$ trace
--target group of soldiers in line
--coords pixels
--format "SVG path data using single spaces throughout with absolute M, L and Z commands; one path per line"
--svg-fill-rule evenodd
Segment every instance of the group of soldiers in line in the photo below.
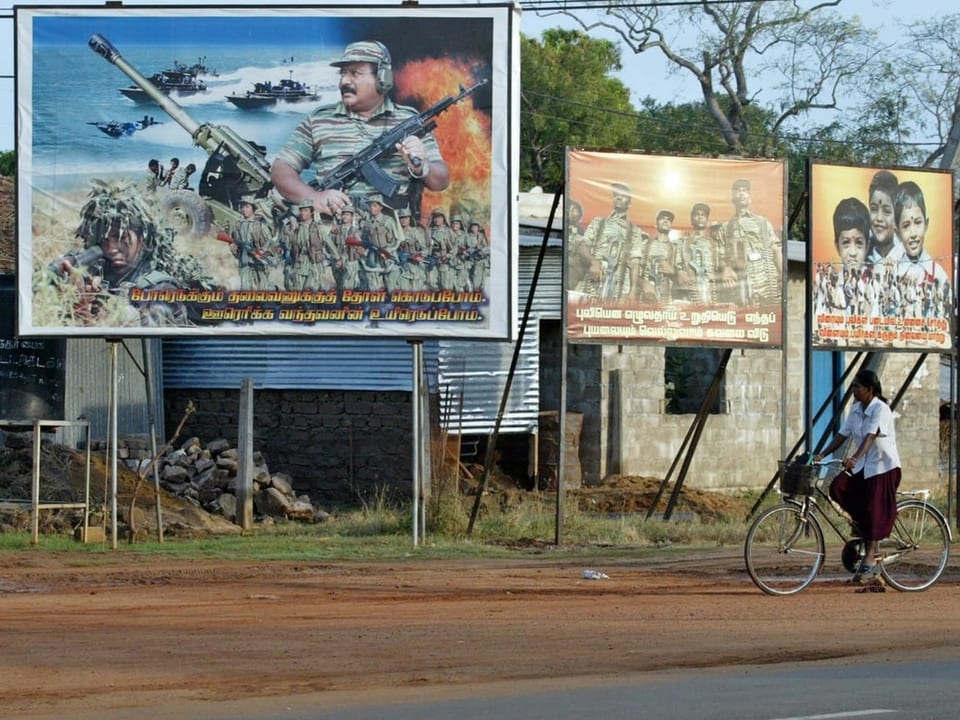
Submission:
M 416 223 L 407 207 L 395 212 L 386 205 L 381 194 L 366 197 L 365 208 L 347 204 L 336 214 L 318 213 L 312 200 L 303 200 L 296 205 L 297 216 L 288 216 L 282 221 L 278 232 L 273 232 L 273 223 L 259 207 L 255 198 L 246 195 L 238 205 L 243 218 L 236 222 L 230 232 L 231 248 L 239 264 L 241 289 L 276 289 L 281 284 L 286 290 L 343 291 L 443 291 L 468 292 L 484 290 L 490 262 L 489 243 L 480 221 L 465 223 L 460 215 L 453 215 L 448 223 L 444 210 L 433 210 L 429 226 Z M 278 280 L 275 268 L 282 268 L 282 281 Z
M 704 203 L 693 204 L 690 215 L 691 231 L 677 239 L 672 231 L 675 214 L 669 209 L 660 210 L 655 219 L 655 234 L 650 235 L 627 217 L 633 193 L 625 183 L 612 183 L 613 208 L 610 215 L 594 218 L 584 230 L 581 224 L 583 210 L 578 202 L 570 202 L 567 227 L 570 255 L 568 287 L 586 297 L 606 301 L 656 305 L 679 301 L 707 304 L 761 305 L 780 301 L 782 289 L 782 246 L 780 237 L 769 220 L 751 211 L 751 187 L 749 179 L 738 179 L 732 186 L 733 217 L 727 223 L 710 223 L 710 206 Z

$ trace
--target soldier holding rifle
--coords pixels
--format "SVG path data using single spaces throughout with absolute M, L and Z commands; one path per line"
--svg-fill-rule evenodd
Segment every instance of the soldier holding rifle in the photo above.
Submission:
M 394 103 L 388 94 L 393 86 L 392 60 L 387 48 L 377 40 L 349 43 L 340 59 L 330 64 L 340 69 L 340 103 L 317 108 L 300 123 L 272 165 L 271 178 L 275 186 L 288 201 L 297 203 L 310 198 L 319 211 L 339 215 L 343 207 L 351 203 L 351 194 L 367 197 L 377 192 L 385 195 L 384 202 L 395 210 L 411 206 L 411 193 L 418 192 L 417 183 L 433 191 L 443 191 L 449 183 L 449 171 L 431 132 L 424 133 L 422 138 L 412 133 L 398 140 L 395 146 L 378 158 L 377 163 L 383 175 L 380 185 L 388 183 L 395 192 L 385 194 L 383 187 L 375 187 L 368 176 L 354 177 L 350 187 L 313 188 L 301 179 L 300 173 L 313 165 L 318 180 L 345 162 L 349 161 L 385 133 L 418 115 L 415 109 Z
M 631 260 L 646 243 L 648 237 L 629 220 L 628 213 L 632 198 L 632 191 L 625 183 L 614 182 L 611 186 L 613 208 L 609 215 L 591 221 L 582 237 L 582 241 L 575 246 L 576 260 L 582 261 L 588 270 L 576 289 L 584 294 L 604 300 L 617 301 L 627 299 L 631 286 Z

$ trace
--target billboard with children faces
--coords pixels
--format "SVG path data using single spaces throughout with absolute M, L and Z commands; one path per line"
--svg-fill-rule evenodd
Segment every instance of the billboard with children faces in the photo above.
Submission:
M 812 346 L 819 349 L 946 351 L 951 350 L 954 295 L 953 191 L 952 176 L 948 171 L 844 166 L 810 163 L 810 274 Z
M 22 335 L 124 336 L 141 335 L 303 335 L 441 337 L 509 340 L 516 329 L 516 144 L 509 139 L 517 123 L 519 8 L 508 4 L 471 7 L 140 7 L 16 8 L 18 156 L 18 332 Z
M 782 345 L 784 268 L 785 166 L 781 161 L 716 159 L 567 150 L 566 219 L 566 318 L 568 339 L 572 342 L 599 343 L 647 343 L 729 347 L 778 347 Z

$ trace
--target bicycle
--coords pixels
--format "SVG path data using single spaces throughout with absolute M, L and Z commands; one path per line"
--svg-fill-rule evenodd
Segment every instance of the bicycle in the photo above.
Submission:
M 765 510 L 752 522 L 745 539 L 744 554 L 746 568 L 752 581 L 764 592 L 771 595 L 789 595 L 797 593 L 810 585 L 822 570 L 825 558 L 824 522 L 844 543 L 841 558 L 843 566 L 851 573 L 855 572 L 865 551 L 865 542 L 852 531 L 849 535 L 843 529 L 847 522 L 840 509 L 821 486 L 825 469 L 843 463 L 842 459 L 808 464 L 780 462 L 780 491 L 783 501 Z M 952 538 L 948 523 L 940 511 L 928 501 L 932 493 L 928 490 L 898 491 L 897 516 L 890 536 L 880 543 L 879 570 L 887 584 L 900 591 L 922 591 L 933 585 L 945 570 L 949 557 Z

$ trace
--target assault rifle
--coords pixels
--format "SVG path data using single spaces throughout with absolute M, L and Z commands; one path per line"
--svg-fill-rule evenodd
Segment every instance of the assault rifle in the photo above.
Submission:
M 50 263 L 49 269 L 52 274 L 62 279 L 67 277 L 71 272 L 80 269 L 98 271 L 104 257 L 104 253 L 99 245 L 94 245 L 83 250 L 76 250 L 68 252 Z
M 396 145 L 405 138 L 412 135 L 422 137 L 436 128 L 435 117 L 488 83 L 487 78 L 468 88 L 461 88 L 457 95 L 447 97 L 384 133 L 356 155 L 340 164 L 319 180 L 314 180 L 312 184 L 320 191 L 331 189 L 343 190 L 350 187 L 362 178 L 386 198 L 392 197 L 396 193 L 399 182 L 390 177 L 377 162 L 380 157 L 396 151 Z M 415 159 L 414 166 L 419 164 L 420 159 Z

